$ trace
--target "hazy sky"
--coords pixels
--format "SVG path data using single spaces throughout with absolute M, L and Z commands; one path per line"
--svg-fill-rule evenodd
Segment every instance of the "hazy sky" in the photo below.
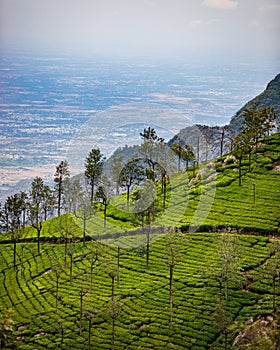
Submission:
M 139 55 L 154 54 L 163 55 L 172 53 L 193 54 L 222 56 L 247 57 L 262 56 L 266 58 L 276 58 L 280 52 L 280 0 L 275 0 L 0 0 L 0 43 L 2 47 L 20 45 L 25 47 L 46 48 L 71 48 L 75 50 L 85 50 L 102 53 L 120 54 L 125 53 Z

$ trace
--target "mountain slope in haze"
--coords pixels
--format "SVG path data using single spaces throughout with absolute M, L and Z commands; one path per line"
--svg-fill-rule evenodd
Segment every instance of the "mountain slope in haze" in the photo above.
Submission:
M 278 116 L 277 120 L 278 130 L 279 132 L 280 118 L 280 73 L 274 79 L 269 82 L 265 90 L 254 98 L 245 104 L 232 118 L 228 127 L 231 133 L 235 133 L 240 128 L 242 121 L 242 114 L 244 111 L 244 109 L 262 108 L 267 106 L 274 107 L 276 111 Z
M 277 113 L 277 130 L 279 133 L 280 123 L 280 73 L 273 80 L 269 82 L 265 90 L 254 98 L 246 103 L 232 118 L 229 124 L 224 126 L 210 126 L 197 124 L 193 126 L 189 126 L 183 129 L 168 142 L 170 146 L 174 143 L 191 144 L 194 148 L 196 154 L 200 153 L 199 159 L 202 160 L 218 157 L 221 153 L 221 142 L 223 136 L 223 153 L 227 152 L 233 136 L 237 134 L 242 124 L 244 109 L 263 108 L 261 107 L 269 106 L 274 107 Z M 200 147 L 198 147 L 198 138 L 200 138 Z

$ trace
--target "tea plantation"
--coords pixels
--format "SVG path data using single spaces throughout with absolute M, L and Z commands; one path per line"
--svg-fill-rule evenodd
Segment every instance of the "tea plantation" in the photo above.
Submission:
M 87 242 L 84 248 L 81 243 L 72 244 L 73 270 L 70 274 L 70 258 L 68 254 L 64 265 L 64 245 L 46 243 L 42 244 L 41 254 L 37 254 L 37 246 L 33 243 L 25 243 L 19 251 L 17 269 L 13 269 L 12 253 L 13 249 L 9 243 L 1 247 L 1 304 L 14 310 L 15 334 L 16 339 L 11 343 L 11 348 L 26 349 L 87 349 L 89 320 L 92 315 L 91 340 L 92 349 L 111 349 L 111 326 L 112 320 L 110 307 L 112 280 L 105 264 L 109 262 L 117 265 L 117 249 L 100 246 L 96 248 L 95 243 Z M 217 278 L 221 269 L 220 246 L 220 234 L 195 233 L 182 236 L 180 256 L 174 270 L 173 299 L 173 329 L 169 330 L 169 266 L 167 262 L 166 243 L 164 237 L 151 245 L 149 269 L 145 269 L 145 258 L 143 249 L 121 249 L 119 259 L 118 275 L 115 283 L 115 301 L 120 308 L 115 321 L 115 349 L 210 349 L 219 349 L 224 341 L 215 318 L 215 312 L 220 292 Z M 273 303 L 273 294 L 269 272 L 266 268 L 270 264 L 272 244 L 267 237 L 238 236 L 239 255 L 237 260 L 241 275 L 236 279 L 230 280 L 228 297 L 224 307 L 231 320 L 231 327 L 229 331 L 229 343 L 233 341 L 237 331 L 248 318 L 272 313 Z M 99 248 L 98 259 L 93 265 L 92 287 L 90 287 L 90 264 L 96 252 Z M 277 284 L 276 303 L 280 304 L 280 289 Z M 82 317 L 80 313 L 81 294 L 83 301 Z M 80 333 L 80 317 L 82 327 Z
M 241 164 L 242 183 L 239 187 L 239 171 L 237 163 L 227 154 L 209 165 L 205 164 L 199 169 L 190 169 L 186 172 L 176 174 L 167 188 L 166 210 L 157 211 L 154 223 L 150 225 L 149 248 L 149 259 L 147 267 L 147 232 L 142 229 L 134 214 L 120 210 L 125 200 L 123 195 L 111 200 L 107 210 L 106 228 L 103 219 L 103 209 L 101 205 L 86 223 L 86 243 L 82 242 L 83 232 L 82 219 L 70 214 L 48 220 L 44 223 L 41 235 L 41 248 L 38 254 L 35 230 L 27 227 L 21 240 L 17 244 L 15 269 L 13 257 L 14 247 L 7 234 L 1 234 L 0 249 L 0 335 L 4 349 L 192 349 L 246 349 L 239 344 L 233 345 L 237 335 L 244 329 L 246 321 L 270 315 L 276 318 L 280 303 L 280 254 L 279 241 L 280 213 L 279 195 L 280 135 L 276 134 L 264 140 L 256 155 L 252 155 L 251 171 L 246 157 Z M 8 338 L 3 339 L 4 310 L 8 308 L 12 310 L 13 331 Z M 163 196 L 158 183 L 158 206 L 162 208 Z M 174 261 L 170 260 L 170 247 L 174 245 Z M 177 234 L 167 233 L 175 226 Z M 172 327 L 170 325 L 171 303 L 172 307 Z M 173 268 L 173 278 L 171 283 L 171 264 Z

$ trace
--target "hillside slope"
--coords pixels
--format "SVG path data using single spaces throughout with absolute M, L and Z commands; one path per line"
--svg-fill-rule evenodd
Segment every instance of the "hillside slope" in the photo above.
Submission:
M 251 109 L 252 108 L 259 108 L 267 106 L 271 106 L 275 108 L 278 115 L 277 121 L 278 131 L 280 127 L 280 73 L 273 80 L 269 82 L 265 90 L 257 96 L 245 104 L 232 118 L 229 124 L 224 126 L 215 126 L 199 125 L 189 126 L 183 129 L 168 142 L 170 146 L 179 140 L 184 144 L 191 144 L 194 148 L 197 154 L 197 140 L 199 136 L 202 141 L 202 147 L 200 147 L 200 159 L 205 160 L 206 147 L 204 143 L 208 143 L 208 151 L 210 158 L 214 158 L 220 156 L 220 144 L 223 131 L 224 133 L 224 151 L 228 151 L 232 136 L 237 134 L 242 124 L 242 114 L 245 108 Z
M 229 125 L 229 129 L 231 133 L 235 134 L 238 129 L 240 128 L 242 120 L 242 114 L 245 108 L 249 109 L 256 108 L 262 108 L 260 107 L 270 106 L 275 108 L 277 112 L 278 116 L 277 122 L 278 126 L 278 131 L 280 126 L 280 73 L 274 79 L 269 82 L 265 90 L 257 96 L 250 101 L 245 104 L 235 115 L 231 120 Z

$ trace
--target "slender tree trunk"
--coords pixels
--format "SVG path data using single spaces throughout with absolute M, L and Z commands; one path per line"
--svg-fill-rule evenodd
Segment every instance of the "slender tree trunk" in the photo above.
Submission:
M 111 278 L 112 282 L 111 280 L 111 298 L 114 303 L 114 290 L 115 278 L 113 275 Z
M 22 278 L 23 274 L 23 256 L 24 246 L 25 245 L 21 244 L 21 252 L 20 267 L 20 278 Z
M 59 276 L 57 272 L 56 277 L 56 310 L 58 306 L 58 288 Z
M 85 247 L 86 237 L 86 216 L 84 213 L 83 220 L 83 247 Z
M 91 197 L 90 202 L 91 200 L 91 206 L 93 204 L 94 194 L 94 178 L 91 182 Z
M 107 212 L 107 204 L 105 204 L 104 207 L 104 228 L 106 228 L 106 224 Z
M 73 253 L 71 253 L 69 254 L 70 258 L 70 283 L 72 283 L 73 268 Z
M 226 264 L 226 268 L 225 279 L 225 300 L 228 300 L 228 288 L 229 272 L 229 268 L 228 264 Z
M 129 205 L 130 191 L 130 185 L 127 185 L 127 210 L 129 210 Z
M 112 334 L 111 345 L 111 349 L 114 350 L 115 334 L 115 318 L 113 315 L 112 320 Z
M 68 241 L 67 237 L 64 237 L 64 267 L 66 267 L 67 252 L 67 247 Z
M 62 179 L 59 180 L 58 189 L 58 216 L 60 216 L 61 212 L 61 203 L 62 187 Z
M 239 186 L 243 185 L 242 184 L 241 179 L 242 175 L 241 170 L 242 163 L 242 159 L 240 156 L 239 161 Z
M 15 270 L 16 268 L 16 242 L 17 244 L 15 237 L 13 240 L 13 249 L 14 247 L 13 252 L 13 266 Z
M 88 350 L 91 350 L 91 331 L 92 323 L 92 319 L 93 318 L 89 317 L 88 332 Z
M 94 261 L 92 261 L 90 265 L 90 294 L 92 294 L 93 277 L 93 269 Z
M 83 291 L 80 291 L 80 315 L 79 326 L 80 330 L 79 332 L 81 335 L 82 331 L 82 324 L 83 308 L 83 298 L 84 294 Z
M 150 227 L 148 227 L 146 235 L 146 240 L 147 238 L 146 245 L 146 268 L 150 267 L 149 266 L 149 255 L 150 239 Z
M 118 246 L 118 256 L 117 263 L 118 269 L 120 266 L 120 254 L 121 248 L 122 247 Z
M 164 175 L 163 186 L 163 207 L 165 210 L 166 206 L 166 178 Z
M 172 330 L 173 322 L 173 289 L 173 279 L 174 267 L 174 263 L 170 264 L 170 280 L 169 295 L 170 307 L 169 324 L 169 329 Z

